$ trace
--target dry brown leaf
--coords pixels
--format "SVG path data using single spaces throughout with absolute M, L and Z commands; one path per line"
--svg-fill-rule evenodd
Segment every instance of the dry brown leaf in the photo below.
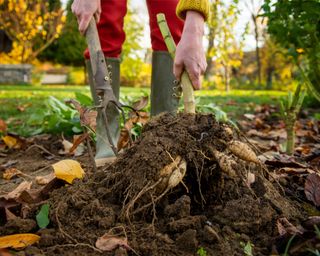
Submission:
M 65 139 L 64 138 L 61 142 L 63 146 L 63 149 L 59 150 L 59 152 L 57 152 L 61 155 L 69 155 L 70 153 L 70 149 L 72 148 L 73 144 L 69 141 Z
M 35 177 L 35 180 L 37 184 L 41 185 L 45 185 L 47 184 L 55 178 L 55 174 L 53 172 L 49 174 L 44 176 L 39 176 Z
M 79 112 L 80 116 L 80 122 L 82 126 L 86 126 L 91 128 L 94 132 L 96 129 L 96 123 L 97 111 L 89 109 L 85 107 L 81 106 L 81 104 L 77 101 L 73 99 L 70 100 L 66 102 L 72 104 L 73 104 L 77 111 Z
M 305 194 L 308 200 L 312 201 L 316 206 L 320 206 L 320 177 L 318 174 L 314 173 L 310 174 L 309 174 L 306 180 L 305 185 L 305 189 L 304 187 Z
M 80 114 L 80 122 L 82 126 L 90 127 L 94 132 L 96 129 L 96 125 L 97 111 L 93 110 L 85 109 L 85 110 L 81 116 Z
M 132 107 L 137 111 L 139 111 L 146 107 L 148 104 L 148 96 L 144 96 L 140 98 L 141 99 L 137 101 L 132 104 Z
M 4 120 L 0 119 L 0 133 L 5 133 L 7 130 L 7 126 Z
M 11 235 L 0 237 L 0 249 L 7 248 L 21 249 L 33 244 L 38 241 L 40 240 L 40 236 L 33 234 L 14 234 L 16 235 Z
M 16 219 L 18 217 L 12 213 L 9 209 L 5 208 L 6 219 L 7 221 Z
M 285 218 L 279 218 L 277 221 L 277 225 L 278 231 L 281 237 L 287 234 L 292 235 L 299 234 L 303 234 L 303 228 L 301 227 L 297 227 L 295 226 L 291 223 Z
M 17 186 L 14 190 L 10 192 L 6 195 L 3 197 L 8 200 L 11 199 L 16 200 L 20 196 L 23 191 L 28 190 L 31 188 L 32 184 L 32 182 L 24 181 L 22 183 Z
M 129 134 L 127 130 L 125 129 L 121 129 L 120 135 L 118 140 L 117 147 L 117 148 L 119 151 L 124 148 L 129 144 Z
M 126 122 L 123 129 L 121 131 L 119 139 L 117 145 L 118 150 L 120 150 L 128 146 L 129 142 L 129 135 L 128 131 L 129 131 L 133 128 L 135 124 L 139 123 L 143 125 L 144 125 L 148 122 L 149 118 L 149 114 L 145 112 L 137 112 L 137 114 L 135 114 L 130 118 L 126 121 Z
M 96 243 L 96 247 L 101 250 L 104 251 L 111 251 L 119 247 L 120 246 L 125 248 L 129 250 L 131 249 L 129 245 L 128 246 L 127 238 L 123 237 L 119 237 L 112 235 L 106 234 L 101 237 L 97 239 Z
M 9 180 L 16 176 L 18 176 L 22 174 L 23 173 L 19 170 L 15 168 L 9 168 L 5 170 L 3 174 L 3 179 Z
M 87 132 L 80 135 L 74 135 L 73 138 L 73 144 L 71 148 L 70 149 L 70 153 L 74 153 L 75 156 L 79 156 L 83 154 L 85 150 L 85 147 L 83 143 L 89 136 L 89 135 Z

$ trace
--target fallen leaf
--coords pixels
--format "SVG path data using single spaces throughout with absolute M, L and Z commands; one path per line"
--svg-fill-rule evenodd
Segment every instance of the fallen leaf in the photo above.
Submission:
M 4 120 L 0 119 L 0 133 L 5 133 L 7 130 L 7 125 Z
M 255 116 L 255 115 L 250 113 L 246 113 L 245 115 L 244 113 L 244 117 L 248 119 L 249 120 L 254 120 Z
M 9 209 L 5 208 L 6 220 L 9 221 L 7 220 L 12 220 L 17 218 L 17 216 L 12 213 Z
M 97 111 L 81 106 L 81 104 L 77 101 L 73 99 L 69 100 L 66 103 L 73 104 L 75 108 L 79 113 L 81 126 L 85 126 L 90 127 L 94 132 L 96 129 L 96 125 Z
M 59 152 L 57 152 L 61 155 L 66 155 L 70 154 L 70 149 L 72 148 L 73 144 L 69 141 L 65 139 L 64 138 L 61 142 L 63 146 L 63 149 L 59 150 Z
M 17 186 L 14 190 L 10 192 L 6 195 L 3 197 L 8 200 L 10 199 L 12 199 L 16 200 L 20 196 L 22 192 L 31 188 L 32 184 L 32 182 L 24 181 L 22 183 Z
M 317 174 L 316 173 L 312 173 L 311 175 L 310 173 L 306 179 L 304 191 L 305 191 L 305 194 L 308 200 L 312 201 L 316 206 L 320 206 L 320 176 Z
M 136 112 L 134 116 L 128 119 L 124 126 L 126 129 L 130 131 L 134 126 L 137 123 L 141 123 L 143 125 L 147 123 L 149 119 L 149 114 L 146 112 Z
M 53 172 L 49 174 L 44 176 L 37 176 L 36 175 L 35 180 L 38 185 L 45 185 L 47 184 L 55 178 L 55 174 Z
M 21 149 L 23 145 L 23 141 L 17 137 L 9 136 L 11 135 L 5 135 L 7 136 L 3 136 L 2 139 L 6 145 L 10 148 L 17 149 Z
M 39 189 L 34 189 L 24 190 L 20 195 L 18 199 L 19 202 L 24 202 L 28 204 L 32 204 L 41 202 L 42 201 L 47 199 L 52 191 L 65 185 L 65 181 L 57 178 L 53 178 L 48 184 Z
M 14 165 L 19 161 L 15 160 L 9 160 L 7 163 L 0 165 L 0 171 L 6 171 L 4 170 Z
M 29 234 L 25 233 L 27 234 L 19 234 L 4 236 L 0 237 L 0 247 L 1 249 L 5 248 L 9 248 L 20 249 L 24 248 L 33 244 L 40 240 L 40 236 L 33 234 Z
M 50 223 L 49 218 L 49 204 L 43 204 L 39 212 L 36 216 L 37 223 L 40 228 L 46 228 L 49 223 Z
M 295 175 L 308 174 L 316 172 L 311 169 L 307 168 L 293 168 L 285 167 L 280 169 L 279 168 L 278 172 L 292 175 Z
M 22 173 L 21 172 L 21 171 L 15 168 L 10 168 L 6 170 L 5 170 L 3 174 L 3 179 L 9 180 L 16 176 L 17 176 Z
M 303 234 L 304 230 L 300 225 L 300 227 L 296 227 L 285 218 L 279 218 L 277 221 L 277 225 L 278 231 L 281 237 L 287 234 L 292 235 L 299 234 Z
M 118 150 L 120 150 L 128 146 L 129 144 L 129 131 L 133 128 L 135 124 L 139 123 L 142 125 L 146 124 L 148 122 L 149 118 L 149 114 L 145 112 L 136 112 L 132 117 L 127 120 L 125 124 L 123 129 L 121 131 L 118 141 L 117 146 Z
M 66 159 L 67 160 L 62 160 L 52 165 L 53 168 L 56 176 L 59 179 L 65 180 L 67 182 L 71 184 L 72 182 L 75 178 L 79 178 L 81 179 L 84 175 L 84 171 L 81 166 L 80 163 L 74 160 Z
M 124 148 L 129 144 L 129 134 L 127 130 L 123 128 L 122 130 L 121 128 L 120 135 L 118 140 L 117 147 L 118 151 L 119 151 Z
M 70 149 L 70 153 L 72 153 L 76 156 L 80 156 L 84 153 L 85 149 L 85 147 L 83 143 L 89 136 L 89 132 L 88 134 L 87 132 L 80 135 L 74 135 L 73 138 L 73 144 L 71 148 Z
M 101 237 L 97 239 L 96 243 L 96 247 L 101 250 L 104 251 L 111 251 L 121 246 L 129 250 L 131 249 L 127 242 L 127 238 L 123 237 L 119 237 L 112 235 L 106 234 Z
M 31 106 L 33 104 L 31 103 L 27 103 L 22 105 L 17 106 L 17 110 L 21 111 L 19 112 L 24 112 L 26 109 L 27 108 Z
M 80 114 L 80 122 L 82 126 L 90 127 L 94 132 L 96 129 L 96 125 L 97 111 L 86 109 L 85 110 L 81 116 Z
M 140 111 L 148 105 L 148 96 L 144 96 L 140 98 L 141 99 L 137 101 L 132 104 L 133 109 L 137 110 L 135 111 Z

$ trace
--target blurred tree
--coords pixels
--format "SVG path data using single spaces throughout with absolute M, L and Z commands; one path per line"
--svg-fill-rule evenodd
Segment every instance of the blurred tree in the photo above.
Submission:
M 212 0 L 210 3 L 210 10 L 211 12 L 209 18 L 207 22 L 208 32 L 208 37 L 207 35 L 208 41 L 208 45 L 206 53 L 207 68 L 204 74 L 204 78 L 208 80 L 210 75 L 212 71 L 213 61 L 213 56 L 215 41 L 218 25 L 218 12 L 217 14 L 218 6 L 221 0 Z
M 265 4 L 263 6 L 264 14 L 268 19 L 268 31 L 277 42 L 287 49 L 287 53 L 291 56 L 295 63 L 299 68 L 301 74 L 309 89 L 320 102 L 320 4 L 319 0 L 307 0 L 309 1 L 293 0 L 288 1 L 280 0 L 275 2 L 270 0 L 265 0 Z
M 279 89 L 284 89 L 285 85 L 290 85 L 292 82 L 292 75 L 294 67 L 293 68 L 292 61 L 290 56 L 286 55 L 286 50 L 278 44 L 267 34 L 265 34 L 264 45 L 260 48 L 261 58 L 261 66 L 262 78 L 265 82 L 265 89 L 269 90 L 273 90 L 273 81 L 276 77 L 277 82 L 282 84 L 282 88 L 276 88 Z
M 209 42 L 207 50 L 207 59 L 210 67 L 214 61 L 216 65 L 216 69 L 222 68 L 223 78 L 224 83 L 226 92 L 230 90 L 230 82 L 232 70 L 237 68 L 241 65 L 241 61 L 243 54 L 242 50 L 244 42 L 244 35 L 238 40 L 235 30 L 236 31 L 235 27 L 239 17 L 238 0 L 233 0 L 228 4 L 225 2 L 218 0 L 212 0 L 211 3 L 212 7 L 215 17 L 211 17 L 208 23 L 209 29 Z
M 71 7 L 73 0 L 69 0 L 67 4 L 67 8 L 66 23 L 59 38 L 44 51 L 38 58 L 42 60 L 46 60 L 66 65 L 79 66 L 84 66 L 84 60 L 83 53 L 86 47 L 86 42 L 84 37 L 79 33 L 77 20 L 75 16 L 71 11 Z M 51 5 L 54 6 L 61 2 L 58 0 L 51 0 Z
M 39 0 L 31 0 L 27 1 L 21 0 L 0 0 L 0 29 L 4 30 L 7 35 L 13 42 L 13 48 L 11 52 L 6 55 L 2 53 L 0 58 L 7 59 L 11 62 L 22 63 L 30 63 L 58 37 L 61 31 L 65 18 L 63 15 L 63 10 L 58 6 L 50 11 L 49 4 L 48 2 Z
M 245 4 L 249 12 L 251 17 L 251 21 L 253 25 L 253 29 L 255 40 L 255 45 L 257 69 L 258 84 L 258 88 L 260 88 L 261 90 L 262 84 L 262 75 L 261 56 L 259 43 L 263 40 L 263 34 L 266 27 L 266 19 L 261 18 L 261 12 L 262 8 L 261 8 L 263 1 L 261 0 L 250 0 L 250 2 L 248 1 L 244 1 Z
M 129 6 L 124 22 L 124 28 L 126 35 L 126 40 L 122 48 L 121 61 L 122 59 L 121 68 L 121 77 L 122 83 L 127 85 L 134 86 L 138 86 L 138 83 L 144 83 L 143 78 L 146 75 L 143 75 L 145 69 L 144 65 L 143 56 L 143 51 L 142 42 L 144 29 L 143 22 L 138 14 L 138 10 L 133 8 L 130 5 L 130 1 L 127 2 Z

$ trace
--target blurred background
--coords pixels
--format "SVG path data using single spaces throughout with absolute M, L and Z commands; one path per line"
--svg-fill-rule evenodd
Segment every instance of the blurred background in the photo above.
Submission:
M 281 46 L 269 33 L 267 16 L 263 16 L 265 3 L 261 0 L 244 0 L 240 1 L 222 0 L 211 0 L 211 17 L 206 26 L 206 34 L 204 42 L 208 64 L 208 68 L 204 77 L 203 88 L 228 90 L 233 89 L 251 89 L 286 90 L 291 88 L 295 85 L 296 69 L 293 63 L 289 50 L 303 53 L 303 49 L 291 49 Z M 27 65 L 24 72 L 28 75 L 21 76 L 22 80 L 17 78 L 9 78 L 1 83 L 18 83 L 23 82 L 35 84 L 71 84 L 75 85 L 86 84 L 86 71 L 84 65 L 83 52 L 86 46 L 85 40 L 79 33 L 77 29 L 77 22 L 70 9 L 73 0 L 28 1 L 16 0 L 1 1 L 0 30 L 0 64 L 31 64 L 32 68 Z M 123 86 L 144 87 L 149 86 L 150 82 L 151 60 L 151 48 L 149 35 L 148 16 L 145 1 L 135 0 L 130 0 L 128 11 L 125 21 L 125 29 L 127 38 L 123 48 L 121 80 Z M 17 69 L 22 67 L 17 65 Z
M 280 99 L 291 101 L 291 92 L 299 88 L 296 92 L 306 91 L 307 95 L 303 102 L 304 106 L 318 109 L 320 97 L 320 0 L 303 1 L 299 0 L 283 1 L 261 0 L 210 0 L 211 15 L 205 26 L 204 45 L 208 67 L 203 77 L 203 90 L 196 92 L 198 110 L 217 113 L 227 112 L 230 117 L 239 118 L 241 114 L 254 111 L 257 105 L 274 105 L 278 108 Z M 91 101 L 83 55 L 86 45 L 84 37 L 79 34 L 77 22 L 70 9 L 73 0 L 51 0 L 47 1 L 33 0 L 0 0 L 0 119 L 4 119 L 12 130 L 25 134 L 31 134 L 24 128 L 44 124 L 43 116 L 49 116 L 47 109 L 58 107 L 56 118 L 52 122 L 52 126 L 56 126 L 65 106 L 63 100 L 67 98 L 76 98 L 82 103 L 90 105 Z M 148 14 L 145 1 L 137 0 L 128 0 L 128 12 L 125 18 L 126 39 L 121 57 L 121 101 L 130 102 L 144 95 L 148 95 L 151 76 L 151 49 L 148 20 Z M 319 110 L 314 110 L 314 116 L 320 119 Z M 53 96 L 60 101 L 49 100 Z M 30 116 L 35 118 L 25 123 Z

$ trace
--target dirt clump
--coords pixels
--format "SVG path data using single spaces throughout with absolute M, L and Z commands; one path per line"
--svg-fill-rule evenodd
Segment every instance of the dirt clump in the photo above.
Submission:
M 107 252 L 103 255 L 195 255 L 199 248 L 204 249 L 208 255 L 243 255 L 243 245 L 249 242 L 254 244 L 254 255 L 270 255 L 273 239 L 277 235 L 276 222 L 281 216 L 293 221 L 299 220 L 304 216 L 294 202 L 288 201 L 269 181 L 266 168 L 261 164 L 242 160 L 230 151 L 228 145 L 234 141 L 244 141 L 243 137 L 227 125 L 217 122 L 213 115 L 195 114 L 197 115 L 181 114 L 174 116 L 167 113 L 154 118 L 144 126 L 141 136 L 132 147 L 124 151 L 118 158 L 115 163 L 72 185 L 55 190 L 50 197 L 50 215 L 51 223 L 48 230 L 40 230 L 41 240 L 39 246 L 46 255 L 98 255 L 102 254 L 95 246 L 96 240 L 106 233 L 127 238 L 129 246 L 133 249 L 127 252 L 121 248 L 111 252 Z M 226 169 L 222 163 L 228 162 Z

